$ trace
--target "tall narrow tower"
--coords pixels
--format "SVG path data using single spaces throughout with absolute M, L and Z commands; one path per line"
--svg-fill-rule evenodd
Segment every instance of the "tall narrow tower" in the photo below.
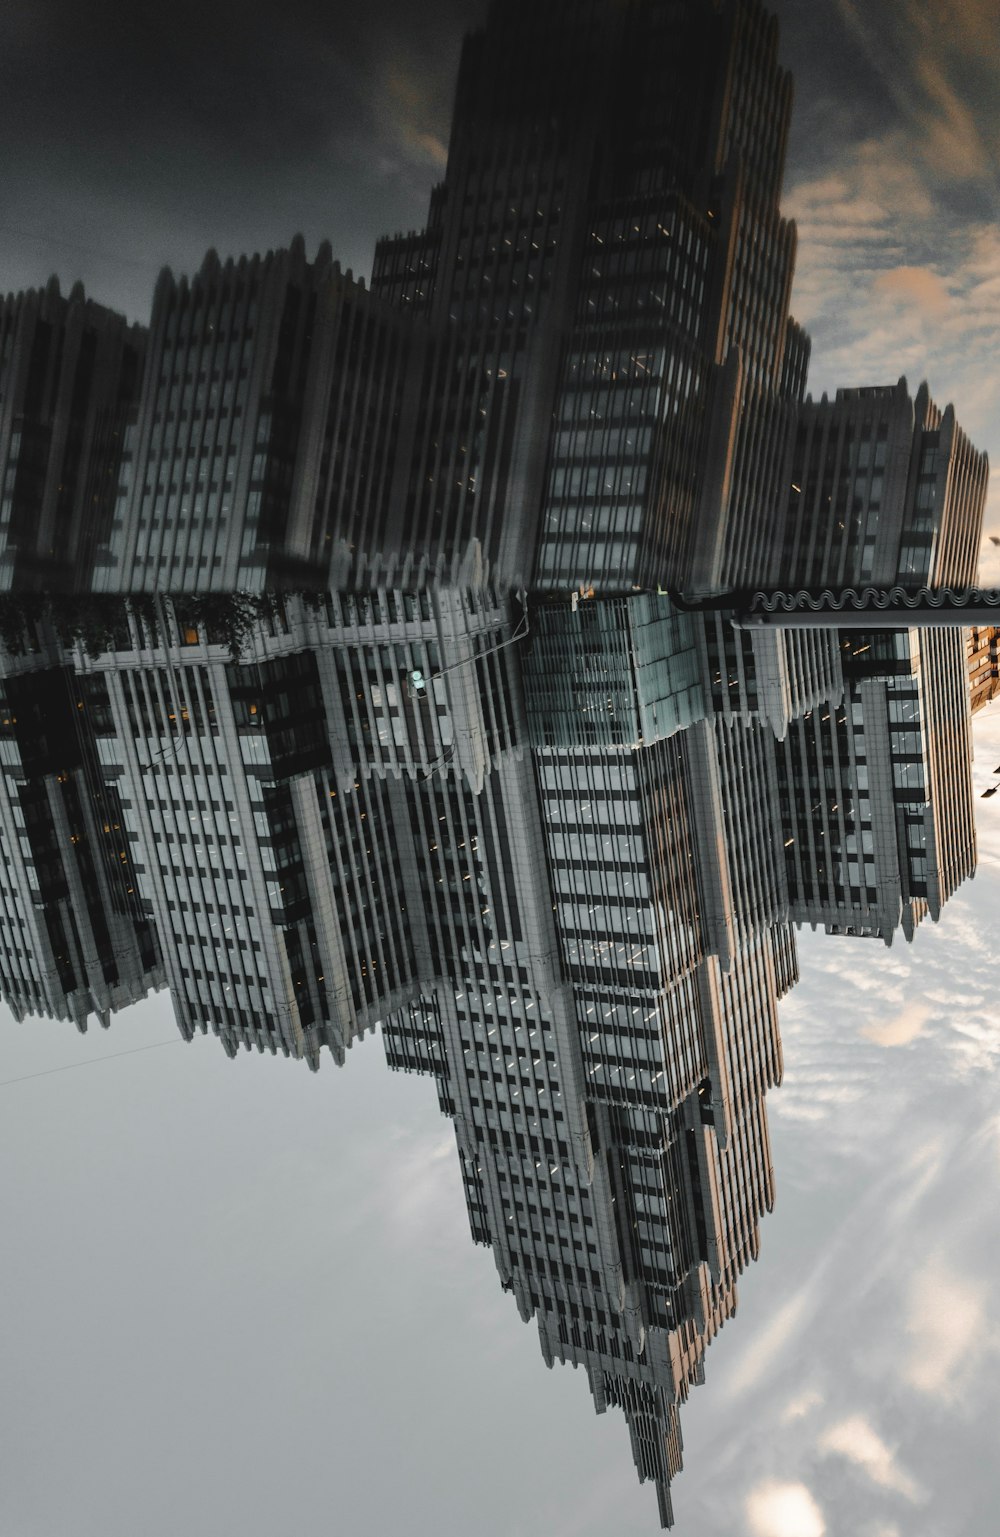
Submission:
M 426 363 L 425 413 L 409 484 L 409 537 L 428 561 L 468 562 L 473 546 L 504 583 L 619 592 L 668 580 L 710 588 L 755 555 L 772 531 L 789 423 L 803 388 L 809 345 L 787 314 L 796 241 L 778 206 L 791 97 L 790 79 L 777 63 L 777 25 L 753 0 L 715 4 L 592 0 L 584 5 L 494 0 L 483 31 L 466 40 L 445 180 L 433 193 L 426 230 L 379 242 L 372 285 L 399 305 L 428 316 L 436 337 Z

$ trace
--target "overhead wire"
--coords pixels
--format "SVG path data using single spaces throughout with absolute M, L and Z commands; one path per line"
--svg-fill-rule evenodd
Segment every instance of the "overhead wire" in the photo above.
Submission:
M 77 1068 L 116 1059 L 122 1057 L 148 1051 L 172 1044 L 184 1043 L 185 1038 L 179 1035 L 167 1040 L 140 1047 L 128 1049 L 94 1058 L 88 1058 L 78 1062 L 71 1063 L 5 1080 L 0 1080 L 0 1088 Z

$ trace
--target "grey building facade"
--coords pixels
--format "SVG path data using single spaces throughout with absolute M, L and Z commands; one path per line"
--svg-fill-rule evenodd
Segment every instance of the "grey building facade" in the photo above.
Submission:
M 639 1477 L 654 1484 L 664 1526 L 681 1457 L 680 1409 L 725 1321 L 775 1195 L 765 1100 L 783 1072 L 777 1005 L 796 979 L 795 923 L 888 940 L 933 916 L 976 864 L 970 793 L 967 665 L 961 633 L 740 626 L 724 596 L 740 589 L 971 582 L 987 471 L 948 410 L 901 384 L 803 400 L 809 342 L 788 313 L 796 235 L 779 210 L 792 87 L 778 61 L 776 24 L 754 0 L 496 1 L 463 52 L 447 172 L 421 232 L 379 242 L 371 292 L 304 246 L 224 263 L 212 252 L 193 279 L 159 279 L 140 388 L 115 387 L 123 435 L 86 534 L 93 557 L 82 578 L 113 618 L 106 645 L 52 639 L 10 659 L 0 729 L 4 988 L 16 1009 L 84 1017 L 166 980 L 182 1033 L 319 1064 L 380 1026 L 390 1067 L 431 1076 L 456 1135 L 473 1239 L 492 1248 L 501 1282 L 537 1327 L 544 1360 L 584 1366 L 596 1409 L 623 1410 Z M 73 749 L 52 753 L 21 676 L 32 674 L 36 699 L 67 699 Z M 5 378 L 32 372 L 35 342 L 22 341 Z M 141 343 L 108 321 L 111 350 Z
M 91 581 L 97 549 L 110 532 L 129 416 L 139 399 L 146 340 L 145 329 L 86 299 L 79 283 L 64 297 L 54 277 L 45 288 L 0 298 L 0 591 L 41 589 L 67 591 L 85 589 Z

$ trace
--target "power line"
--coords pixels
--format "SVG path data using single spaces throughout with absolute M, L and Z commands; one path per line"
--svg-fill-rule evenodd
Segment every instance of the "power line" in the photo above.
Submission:
M 0 1080 L 0 1087 L 6 1086 L 77 1068 L 111 1060 L 121 1057 L 160 1048 L 167 1045 L 182 1043 L 185 1038 L 179 1035 L 168 1040 L 137 1048 L 128 1049 L 96 1058 L 91 1058 L 7 1080 Z

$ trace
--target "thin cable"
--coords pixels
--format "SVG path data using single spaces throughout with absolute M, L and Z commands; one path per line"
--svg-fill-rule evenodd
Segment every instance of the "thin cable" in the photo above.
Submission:
M 0 1080 L 0 1087 L 6 1086 L 96 1063 L 112 1060 L 116 1058 L 160 1048 L 164 1046 L 184 1042 L 184 1037 L 179 1035 L 168 1040 L 138 1048 L 133 1048 L 96 1058 L 86 1059 L 82 1061 L 6 1080 Z
M 479 652 L 472 652 L 466 657 L 430 675 L 426 681 L 431 682 L 482 658 L 494 654 L 524 638 L 529 632 L 529 620 L 527 610 L 525 610 L 514 632 L 506 639 Z M 459 641 L 470 636 L 453 637 Z

